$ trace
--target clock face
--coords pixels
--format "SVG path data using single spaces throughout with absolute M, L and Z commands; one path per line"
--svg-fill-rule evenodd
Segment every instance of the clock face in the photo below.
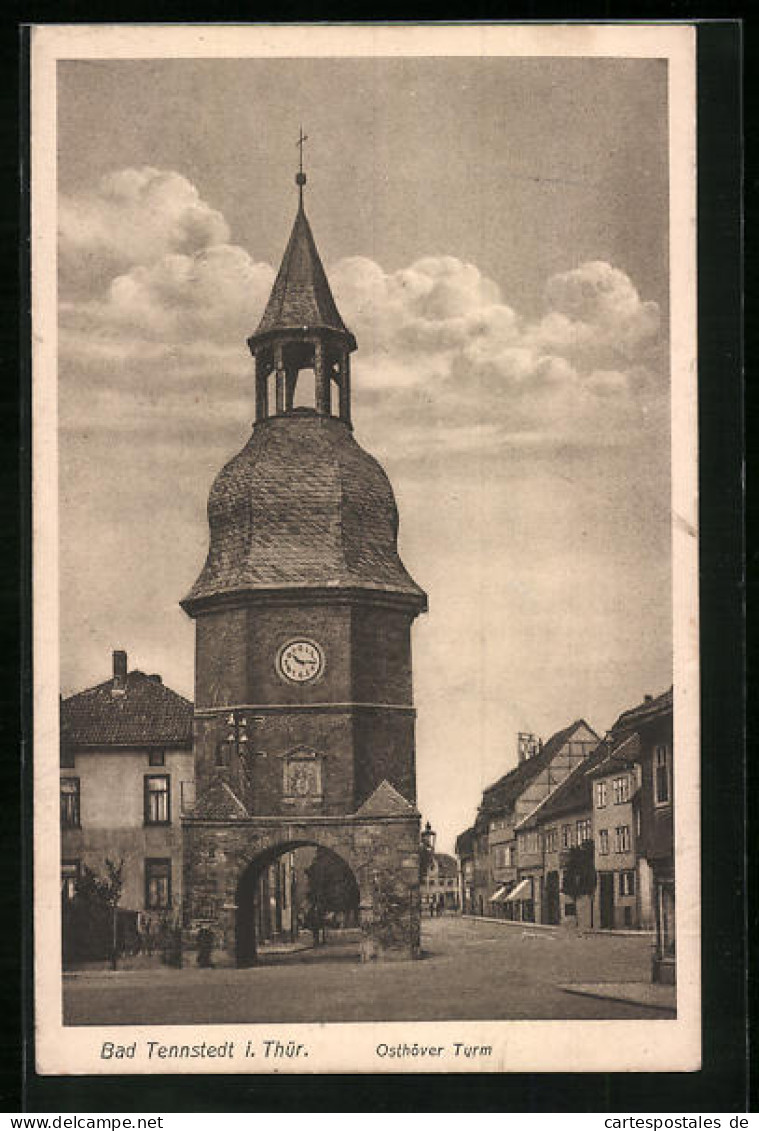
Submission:
M 291 682 L 300 683 L 305 683 L 315 679 L 321 673 L 323 666 L 323 655 L 320 647 L 311 641 L 303 640 L 295 640 L 286 645 L 279 653 L 278 664 L 280 673 Z

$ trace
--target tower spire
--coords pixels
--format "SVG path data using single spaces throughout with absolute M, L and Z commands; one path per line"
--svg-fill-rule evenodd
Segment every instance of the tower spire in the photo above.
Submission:
M 299 192 L 299 207 L 287 247 L 263 315 L 256 330 L 247 341 L 256 365 L 256 423 L 271 417 L 291 414 L 296 406 L 296 388 L 301 370 L 312 370 L 314 382 L 314 407 L 317 414 L 336 417 L 350 426 L 350 353 L 357 348 L 355 338 L 345 325 L 336 306 L 303 205 L 303 189 L 307 179 L 303 169 L 303 144 L 308 139 L 301 125 L 298 138 L 299 164 L 295 179 Z M 269 389 L 272 373 L 274 377 L 274 390 Z
M 296 144 L 299 148 L 299 168 L 295 180 L 298 187 L 299 197 L 299 209 L 303 210 L 303 191 L 307 180 L 306 175 L 303 170 L 303 145 L 308 139 L 308 135 L 304 135 L 302 124 L 299 128 L 299 137 Z

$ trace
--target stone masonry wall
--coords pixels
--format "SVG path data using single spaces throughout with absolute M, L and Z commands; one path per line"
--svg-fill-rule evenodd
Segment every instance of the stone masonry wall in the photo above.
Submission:
M 419 820 L 417 816 L 406 818 L 355 819 L 277 823 L 251 820 L 212 822 L 191 819 L 184 822 L 184 850 L 185 926 L 193 931 L 200 920 L 208 922 L 232 962 L 235 956 L 238 893 L 250 868 L 272 852 L 292 850 L 302 845 L 320 845 L 337 853 L 353 871 L 359 888 L 363 937 L 362 956 L 366 961 L 418 957 L 419 948 Z

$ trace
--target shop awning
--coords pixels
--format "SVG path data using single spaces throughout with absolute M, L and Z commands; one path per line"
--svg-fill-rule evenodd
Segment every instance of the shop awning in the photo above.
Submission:
M 530 900 L 533 898 L 532 893 L 532 882 L 530 876 L 521 880 L 507 896 L 505 900 L 511 902 L 523 900 Z
M 504 902 L 506 898 L 506 889 L 505 885 L 501 887 L 490 897 L 489 902 Z

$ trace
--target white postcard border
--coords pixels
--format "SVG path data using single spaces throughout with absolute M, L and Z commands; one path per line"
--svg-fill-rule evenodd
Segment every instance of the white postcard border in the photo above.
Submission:
M 701 1053 L 700 972 L 700 876 L 698 537 L 695 204 L 695 27 L 686 24 L 460 25 L 396 25 L 344 25 L 81 25 L 35 26 L 32 31 L 32 72 L 33 514 L 34 787 L 36 1066 L 41 1074 L 190 1072 L 235 1073 L 272 1071 L 263 1059 L 164 1061 L 146 1056 L 149 1040 L 167 1044 L 271 1039 L 308 1041 L 309 1062 L 278 1060 L 277 1072 L 628 1071 L 697 1070 Z M 664 58 L 669 59 L 672 420 L 672 510 L 675 736 L 678 752 L 675 815 L 678 955 L 677 1020 L 623 1021 L 501 1021 L 279 1025 L 235 1025 L 63 1027 L 61 998 L 58 782 L 59 673 L 56 348 L 56 64 L 59 59 L 192 57 L 196 58 L 394 56 L 558 56 Z M 377 1054 L 378 1044 L 452 1044 L 458 1042 L 494 1048 L 488 1060 L 410 1056 L 401 1061 Z M 99 1052 L 106 1041 L 138 1042 L 139 1058 L 127 1061 L 103 1060 Z

